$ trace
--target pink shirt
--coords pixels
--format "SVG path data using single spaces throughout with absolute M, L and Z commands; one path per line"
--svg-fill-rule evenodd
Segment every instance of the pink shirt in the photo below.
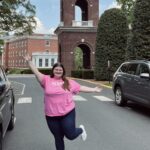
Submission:
M 62 116 L 66 114 L 72 110 L 74 107 L 75 109 L 75 102 L 73 100 L 73 95 L 78 93 L 80 90 L 80 85 L 76 82 L 73 80 L 69 80 L 70 90 L 71 91 L 65 90 L 62 88 L 62 84 L 64 83 L 62 79 L 51 78 L 51 77 L 47 75 L 43 75 L 42 81 L 41 84 L 42 88 L 43 86 L 44 92 L 44 101 L 45 115 L 50 116 Z

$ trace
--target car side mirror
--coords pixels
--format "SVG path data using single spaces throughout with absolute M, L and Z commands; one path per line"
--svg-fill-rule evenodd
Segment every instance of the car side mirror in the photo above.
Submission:
M 5 74 L 7 75 L 11 72 L 9 70 L 5 70 Z
M 9 71 L 7 71 L 6 74 L 7 75 L 11 72 Z
M 142 78 L 150 79 L 150 77 L 149 73 L 141 73 L 140 76 Z

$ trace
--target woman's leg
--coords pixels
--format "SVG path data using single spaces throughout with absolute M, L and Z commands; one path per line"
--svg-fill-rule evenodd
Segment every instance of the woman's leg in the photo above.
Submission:
M 47 123 L 50 130 L 54 136 L 55 140 L 56 150 L 65 150 L 64 141 L 64 134 L 62 129 L 61 124 L 60 118 L 56 117 L 52 117 L 46 116 Z
M 61 122 L 63 130 L 63 131 L 65 135 L 68 139 L 72 140 L 78 137 L 83 131 L 81 128 L 76 128 L 75 125 L 76 127 L 75 122 L 75 109 L 73 109 L 73 110 L 62 118 Z

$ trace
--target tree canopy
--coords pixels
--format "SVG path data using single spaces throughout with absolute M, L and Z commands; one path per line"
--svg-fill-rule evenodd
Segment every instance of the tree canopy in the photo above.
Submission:
M 134 13 L 133 12 L 134 18 L 132 26 L 132 37 L 130 42 L 132 46 L 132 50 L 135 55 L 137 59 L 150 59 L 150 0 L 137 0 L 135 4 Z
M 113 74 L 114 72 L 117 68 L 125 59 L 126 47 L 127 41 L 128 27 L 126 18 L 123 12 L 119 9 L 114 8 L 108 10 L 103 13 L 99 21 L 97 33 L 96 45 L 95 60 L 96 64 L 95 65 L 95 79 L 98 80 L 107 80 L 108 78 L 108 69 L 111 70 Z M 108 68 L 108 61 L 110 62 L 110 66 L 111 68 Z
M 12 32 L 12 31 L 17 34 L 27 33 L 31 34 L 33 30 L 36 26 L 36 22 L 34 18 L 35 14 L 35 6 L 31 4 L 29 0 L 0 0 L 0 32 L 6 31 L 7 32 Z
M 129 24 L 132 22 L 133 18 L 133 10 L 135 2 L 135 0 L 116 0 L 118 3 L 119 4 L 121 5 L 121 8 L 125 14 L 127 18 Z

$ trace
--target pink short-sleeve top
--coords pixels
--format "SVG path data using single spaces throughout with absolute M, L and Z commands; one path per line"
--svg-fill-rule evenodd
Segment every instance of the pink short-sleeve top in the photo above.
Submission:
M 64 82 L 62 79 L 52 78 L 51 77 L 47 75 L 43 75 L 41 83 L 42 88 L 43 86 L 44 92 L 44 105 L 45 115 L 50 116 L 62 116 L 66 114 L 71 111 L 71 110 L 75 108 L 75 102 L 73 100 L 73 95 L 78 93 L 80 90 L 80 86 L 76 81 L 69 79 L 69 83 L 70 91 L 68 90 L 64 90 L 62 87 L 62 86 Z

